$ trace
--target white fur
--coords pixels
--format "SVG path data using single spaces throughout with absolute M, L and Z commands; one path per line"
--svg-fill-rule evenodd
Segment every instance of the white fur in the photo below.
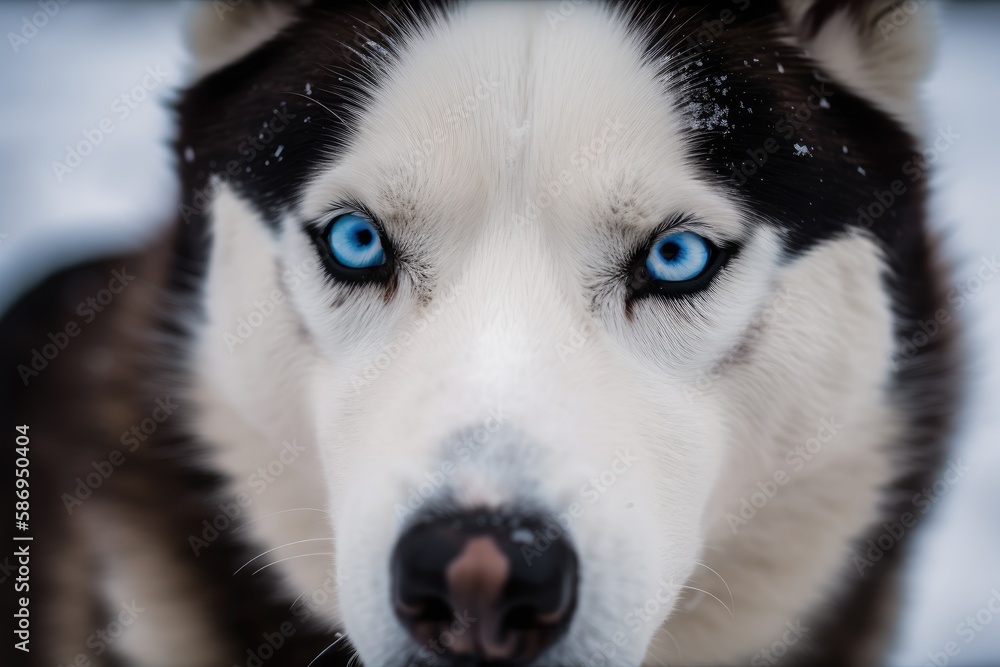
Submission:
M 410 646 L 390 607 L 388 557 L 400 530 L 398 507 L 455 453 L 444 445 L 458 431 L 500 421 L 476 457 L 461 463 L 446 485 L 464 507 L 523 504 L 556 514 L 581 501 L 581 486 L 627 450 L 639 460 L 571 525 L 569 537 L 582 559 L 581 599 L 569 633 L 541 664 L 579 664 L 620 630 L 628 637 L 611 664 L 709 664 L 747 659 L 777 638 L 784 623 L 806 613 L 837 583 L 848 542 L 875 518 L 877 490 L 892 469 L 884 444 L 896 428 L 882 385 L 891 351 L 891 318 L 874 243 L 860 236 L 831 241 L 788 265 L 773 227 L 741 217 L 737 204 L 699 180 L 686 152 L 683 125 L 666 102 L 672 93 L 642 61 L 640 43 L 602 10 L 585 4 L 553 27 L 545 16 L 559 6 L 480 4 L 467 7 L 412 40 L 366 110 L 349 150 L 318 173 L 276 238 L 233 192 L 223 188 L 213 204 L 213 257 L 205 291 L 208 320 L 199 335 L 196 371 L 199 430 L 216 448 L 211 464 L 230 474 L 234 492 L 247 492 L 250 475 L 290 439 L 308 450 L 252 502 L 249 529 L 271 560 L 333 550 L 337 556 L 300 557 L 279 564 L 290 597 L 312 596 L 337 569 L 337 595 L 314 606 L 331 625 L 343 623 L 367 667 L 391 667 Z M 627 318 L 621 282 L 593 291 L 637 239 L 677 212 L 697 215 L 699 234 L 745 245 L 707 293 L 679 301 L 641 300 Z M 402 267 L 396 292 L 387 303 L 379 288 L 347 289 L 314 269 L 298 280 L 281 274 L 307 265 L 315 253 L 300 227 L 348 196 L 362 201 L 384 221 L 395 245 L 422 259 L 420 266 Z M 843 427 L 737 535 L 725 518 L 781 465 L 788 450 L 816 435 L 830 416 Z M 227 334 L 275 289 L 288 296 L 246 341 L 232 346 Z M 661 587 L 666 591 L 649 621 L 635 625 L 633 613 Z M 530 207 L 555 183 L 561 191 L 529 216 Z M 682 585 L 697 587 L 719 598 L 696 600 Z M 603 147 L 581 162 L 579 155 L 603 135 Z M 749 339 L 744 356 L 727 362 L 729 351 Z
M 201 370 L 192 403 L 199 405 L 203 413 L 197 430 L 218 446 L 214 463 L 232 475 L 232 492 L 249 496 L 250 533 L 269 549 L 305 539 L 333 538 L 325 512 L 328 505 L 323 480 L 316 475 L 321 466 L 307 393 L 307 381 L 319 360 L 311 345 L 293 345 L 299 325 L 294 311 L 280 306 L 245 341 L 238 337 L 238 322 L 264 310 L 257 305 L 273 299 L 274 289 L 282 289 L 280 259 L 263 226 L 246 223 L 254 214 L 227 189 L 220 188 L 213 205 L 213 254 L 204 290 L 208 320 L 202 334 L 196 365 Z M 323 586 L 331 566 L 323 558 L 299 558 L 295 564 L 281 571 L 288 573 L 292 590 L 316 590 Z M 279 476 L 253 477 L 277 457 L 287 442 L 306 449 Z M 284 547 L 273 555 L 274 559 L 332 550 L 332 543 L 315 541 Z M 319 268 L 313 264 L 288 265 L 289 274 L 319 279 Z M 268 563 L 255 561 L 249 565 L 255 570 Z M 263 492 L 258 492 L 257 478 L 265 483 Z

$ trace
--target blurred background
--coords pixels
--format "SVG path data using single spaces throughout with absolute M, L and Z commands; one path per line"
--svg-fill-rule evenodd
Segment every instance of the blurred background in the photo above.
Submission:
M 55 269 L 97 255 L 129 249 L 152 239 L 176 214 L 177 185 L 170 143 L 172 128 L 170 105 L 189 70 L 182 36 L 190 2 L 99 2 L 52 0 L 42 22 L 39 2 L 2 2 L 0 11 L 0 145 L 0 314 L 24 290 Z M 957 137 L 944 151 L 934 150 L 934 220 L 955 270 L 955 282 L 967 297 L 959 315 L 967 322 L 973 371 L 971 397 L 951 459 L 970 469 L 940 496 L 906 576 L 903 623 L 890 664 L 901 667 L 948 664 L 981 667 L 1000 664 L 1000 615 L 987 610 L 992 598 L 1000 599 L 1000 341 L 1000 273 L 986 269 L 1000 254 L 1000 2 L 918 2 L 938 5 L 940 22 L 938 54 L 925 94 L 929 110 L 926 143 L 930 147 L 939 130 Z M 945 644 L 956 641 L 961 653 L 941 663 Z M 70 149 L 86 139 L 93 147 L 86 156 Z M 965 619 L 979 616 L 974 626 Z

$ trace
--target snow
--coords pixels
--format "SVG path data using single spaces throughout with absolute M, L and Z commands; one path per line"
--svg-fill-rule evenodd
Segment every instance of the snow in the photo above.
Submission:
M 684 110 L 687 116 L 689 127 L 700 130 L 711 130 L 728 128 L 728 108 L 714 103 L 690 102 L 684 106 Z
M 177 189 L 167 103 L 184 80 L 186 65 L 179 36 L 184 16 L 168 3 L 91 4 L 72 2 L 66 4 L 15 54 L 6 36 L 9 31 L 19 31 L 23 18 L 39 11 L 36 2 L 0 2 L 0 107 L 0 155 L 6 157 L 0 171 L 0 230 L 10 235 L 0 246 L 0 312 L 12 297 L 56 266 L 69 263 L 115 248 L 130 248 L 150 237 L 176 212 Z M 81 143 L 84 131 L 93 131 L 103 119 L 112 119 L 116 127 L 60 183 L 51 163 L 66 161 L 67 146 Z M 162 66 L 167 77 L 122 120 L 110 109 L 114 100 L 141 82 L 146 66 Z
M 972 371 L 969 406 L 953 458 L 972 468 L 942 499 L 920 539 L 920 549 L 907 577 L 904 626 L 900 644 L 891 664 L 895 667 L 909 667 L 929 663 L 928 653 L 939 654 L 951 640 L 957 643 L 960 653 L 950 659 L 949 665 L 983 666 L 1000 664 L 1000 614 L 972 635 L 958 624 L 986 607 L 995 591 L 1000 591 L 1000 351 L 1000 276 L 989 268 L 1000 256 L 1000 195 L 996 183 L 1000 128 L 995 111 L 1000 107 L 1000 83 L 995 65 L 1000 61 L 1000 5 L 951 4 L 943 7 L 944 28 L 936 67 L 927 92 L 932 111 L 926 134 L 932 144 L 939 131 L 951 127 L 959 136 L 951 147 L 936 154 L 934 215 L 956 272 L 957 283 L 969 295 L 968 304 L 959 314 L 967 324 Z
M 17 54 L 5 38 L 0 46 L 0 154 L 5 155 L 0 188 L 0 311 L 14 296 L 51 269 L 99 253 L 133 247 L 159 232 L 174 214 L 177 192 L 167 103 L 183 80 L 186 66 L 181 43 L 182 5 L 175 3 L 67 3 Z M 972 365 L 971 399 L 953 459 L 971 468 L 942 499 L 919 537 L 919 548 L 906 577 L 903 627 L 890 667 L 922 666 L 954 640 L 960 653 L 948 659 L 950 667 L 981 667 L 1000 663 L 1000 617 L 970 634 L 959 625 L 985 608 L 1000 584 L 1000 351 L 1000 279 L 976 279 L 1000 253 L 1000 197 L 995 156 L 1000 154 L 1000 83 L 995 65 L 1000 61 L 1000 7 L 983 4 L 943 6 L 944 31 L 935 72 L 926 94 L 932 108 L 925 135 L 932 141 L 938 130 L 950 127 L 960 136 L 947 150 L 936 153 L 934 208 L 945 248 L 970 296 L 960 315 L 968 323 Z M 141 103 L 60 183 L 53 172 L 52 161 L 64 161 L 66 149 L 110 114 L 110 103 L 141 81 L 146 66 L 162 65 L 168 77 Z M 36 2 L 0 2 L 0 34 L 18 30 L 23 18 L 39 11 Z M 724 109 L 693 108 L 702 123 L 725 124 Z

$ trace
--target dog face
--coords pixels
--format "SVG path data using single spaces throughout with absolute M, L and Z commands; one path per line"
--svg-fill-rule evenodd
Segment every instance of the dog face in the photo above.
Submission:
M 752 655 L 760 641 L 823 596 L 852 538 L 868 525 L 893 462 L 874 446 L 893 434 L 893 413 L 884 388 L 893 355 L 891 295 L 882 281 L 884 249 L 877 235 L 857 228 L 855 207 L 887 178 L 906 141 L 891 94 L 867 102 L 829 78 L 796 42 L 803 9 L 719 3 L 692 40 L 681 28 L 697 14 L 692 6 L 658 18 L 592 4 L 475 3 L 385 20 L 361 41 L 342 13 L 308 9 L 306 17 L 269 13 L 263 35 L 281 35 L 204 78 L 182 103 L 181 152 L 190 196 L 182 213 L 211 226 L 211 245 L 194 368 L 199 434 L 212 445 L 212 460 L 250 500 L 251 530 L 309 614 L 345 631 L 366 665 L 443 664 L 462 657 L 518 664 L 640 664 L 646 656 L 703 662 Z M 830 30 L 811 28 L 817 49 L 831 48 Z M 901 195 L 896 211 L 906 216 L 916 204 Z M 729 626 L 734 605 L 745 615 Z

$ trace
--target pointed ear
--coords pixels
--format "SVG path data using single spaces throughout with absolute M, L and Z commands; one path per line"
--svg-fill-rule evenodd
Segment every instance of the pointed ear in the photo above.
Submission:
M 887 0 L 782 0 L 792 25 L 793 32 L 807 51 L 838 81 L 903 121 L 912 129 L 919 127 L 918 85 L 926 73 L 933 50 L 932 46 L 934 15 L 932 4 L 926 0 L 906 0 L 902 2 Z
M 210 2 L 198 3 L 190 18 L 188 28 L 188 46 L 194 59 L 195 77 L 199 78 L 238 60 L 271 39 L 296 19 L 300 8 L 308 4 L 308 0 L 214 0 Z

